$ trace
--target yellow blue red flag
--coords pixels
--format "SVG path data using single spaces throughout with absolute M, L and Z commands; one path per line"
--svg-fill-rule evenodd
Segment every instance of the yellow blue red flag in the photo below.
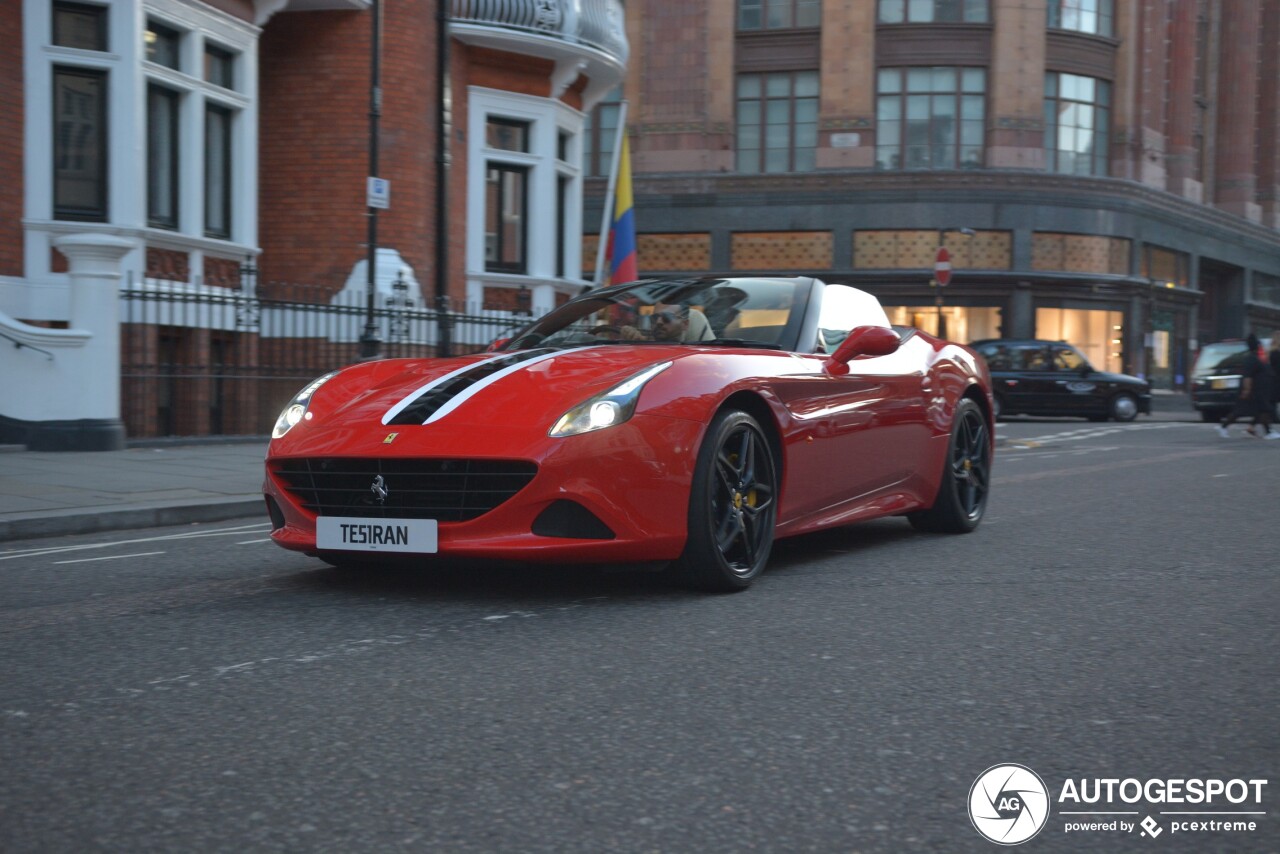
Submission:
M 623 133 L 615 191 L 614 208 L 609 237 L 610 251 L 610 283 L 617 284 L 638 280 L 637 245 L 628 139 Z

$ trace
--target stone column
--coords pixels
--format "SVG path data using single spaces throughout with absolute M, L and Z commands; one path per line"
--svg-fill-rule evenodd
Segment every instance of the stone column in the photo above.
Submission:
M 1261 208 L 1255 201 L 1256 177 L 1254 169 L 1255 137 L 1257 126 L 1257 88 L 1259 56 L 1258 34 L 1262 23 L 1259 0 L 1233 0 L 1222 5 L 1222 18 L 1217 127 L 1219 131 L 1215 141 L 1217 151 L 1214 202 L 1222 210 L 1256 221 L 1261 221 Z
M 1170 31 L 1170 60 L 1167 65 L 1169 78 L 1168 82 L 1167 153 L 1168 191 L 1200 203 L 1202 197 L 1195 173 L 1194 131 L 1196 103 L 1195 81 L 1196 65 L 1197 4 L 1193 2 L 1180 2 L 1172 7 L 1173 16 Z
M 993 23 L 992 62 L 987 81 L 990 92 L 987 143 L 987 166 L 993 168 L 1044 169 L 1044 73 L 1047 44 L 1045 6 L 1041 3 L 1027 3 L 1022 0 L 995 0 L 991 11 Z
M 33 450 L 119 450 L 124 448 L 125 430 L 120 415 L 120 331 L 119 286 L 122 258 L 137 247 L 133 241 L 110 235 L 88 233 L 59 236 L 52 243 L 68 260 L 71 281 L 69 326 L 91 332 L 92 336 L 78 355 L 82 362 L 76 374 L 75 387 L 50 392 L 76 395 L 79 419 L 43 424 L 29 446 Z

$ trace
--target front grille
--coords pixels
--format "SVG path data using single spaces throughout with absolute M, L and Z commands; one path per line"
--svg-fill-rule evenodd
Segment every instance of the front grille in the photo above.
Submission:
M 452 522 L 471 520 L 503 504 L 533 479 L 538 467 L 532 462 L 504 460 L 444 459 L 310 458 L 277 460 L 272 463 L 273 471 L 288 491 L 306 509 L 320 516 L 348 516 L 378 518 L 418 518 Z M 380 475 L 387 494 L 380 502 L 373 486 Z

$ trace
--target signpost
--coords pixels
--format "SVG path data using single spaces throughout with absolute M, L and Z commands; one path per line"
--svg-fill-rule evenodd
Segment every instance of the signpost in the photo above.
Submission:
M 936 253 L 935 258 L 933 283 L 936 289 L 935 294 L 935 301 L 937 313 L 937 333 L 939 338 L 946 338 L 947 334 L 943 308 L 942 288 L 949 284 L 951 277 L 951 265 L 949 252 L 945 246 L 939 246 Z
M 948 285 L 951 279 L 952 268 L 951 267 L 951 258 L 949 252 L 945 246 L 940 246 L 937 251 L 935 258 L 934 272 L 935 280 L 939 286 L 944 286 Z

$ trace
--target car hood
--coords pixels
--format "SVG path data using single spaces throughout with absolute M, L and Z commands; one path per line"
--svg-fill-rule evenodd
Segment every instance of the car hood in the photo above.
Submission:
M 1107 382 L 1124 385 L 1133 385 L 1147 387 L 1148 383 L 1143 379 L 1130 375 L 1125 374 L 1100 371 L 1095 371 L 1087 378 L 1092 381 L 1096 381 Z
M 413 431 L 417 428 L 479 430 L 518 426 L 543 434 L 569 409 L 658 363 L 681 360 L 693 352 L 689 347 L 650 345 L 607 345 L 568 349 L 539 349 L 481 354 L 457 358 L 374 362 L 345 369 L 314 393 L 305 429 L 289 431 L 277 449 L 292 449 L 308 435 L 318 438 L 330 432 L 364 428 Z

